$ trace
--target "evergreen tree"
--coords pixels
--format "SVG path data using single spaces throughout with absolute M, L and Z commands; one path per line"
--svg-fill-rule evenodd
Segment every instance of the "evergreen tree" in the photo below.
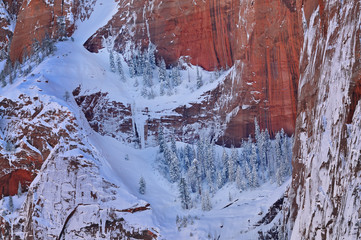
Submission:
M 120 75 L 121 81 L 125 82 L 126 81 L 122 65 L 121 60 L 119 54 L 116 55 L 116 60 L 118 72 Z
M 9 205 L 9 211 L 12 212 L 14 211 L 14 205 L 12 196 L 10 194 L 9 199 L 8 207 Z
M 68 102 L 70 98 L 70 95 L 68 91 L 65 91 L 64 98 L 66 102 Z
M 197 158 L 199 166 L 199 173 L 202 179 L 205 175 L 204 164 L 204 155 L 205 157 L 204 148 L 204 144 L 202 143 L 202 139 L 199 139 L 198 143 L 197 141 Z
M 176 66 L 172 68 L 172 78 L 173 86 L 179 86 L 181 83 L 181 79 L 180 72 L 178 66 Z
M 156 65 L 155 53 L 154 48 L 156 47 L 152 44 L 150 44 L 148 50 L 148 58 L 150 65 L 152 69 L 155 69 Z
M 153 88 L 150 88 L 150 90 L 148 94 L 148 99 L 153 99 L 157 96 L 156 95 L 154 91 Z
M 175 182 L 179 180 L 180 176 L 179 160 L 177 156 L 174 152 L 171 151 L 171 156 L 169 168 L 170 181 L 174 183 Z
M 224 184 L 222 174 L 223 173 L 219 171 L 217 174 L 217 185 L 218 189 L 222 188 L 222 187 Z
M 171 139 L 171 150 L 176 154 L 177 154 L 177 150 L 176 143 L 174 136 L 172 136 Z
M 215 162 L 214 153 L 214 147 L 211 143 L 207 142 L 205 142 L 205 164 L 206 174 L 207 180 L 210 186 L 213 186 L 212 182 L 213 183 L 215 178 L 216 170 L 214 162 Z
M 115 72 L 116 70 L 115 66 L 114 57 L 112 50 L 109 51 L 109 56 L 110 68 L 111 72 Z
M 143 85 L 146 87 L 152 87 L 153 85 L 153 74 L 151 66 L 148 60 L 145 60 L 143 74 Z
M 186 144 L 184 151 L 187 156 L 190 161 L 194 159 L 195 158 L 194 149 L 192 149 L 192 147 L 188 144 Z
M 4 72 L 1 72 L 0 79 L 1 79 L 1 83 L 3 88 L 7 85 L 4 74 L 2 73 Z
M 184 157 L 184 167 L 185 171 L 189 171 L 187 170 L 191 167 L 191 163 L 190 159 L 189 159 L 187 154 L 184 154 L 183 159 Z
M 158 74 L 160 83 L 164 83 L 165 85 L 166 79 L 166 65 L 164 59 L 161 59 L 159 68 L 158 69 Z
M 132 56 L 130 60 L 129 61 L 129 65 L 128 63 L 130 77 L 132 78 L 136 75 L 136 71 L 135 68 L 136 68 L 134 55 L 132 53 Z
M 251 187 L 255 188 L 259 186 L 258 175 L 257 157 L 257 152 L 256 147 L 253 143 L 252 148 L 251 162 L 252 172 L 251 183 Z
M 245 162 L 245 173 L 249 186 L 252 186 L 253 179 L 250 167 L 249 166 L 248 162 Z
M 146 183 L 144 178 L 142 176 L 139 181 L 139 193 L 143 195 L 145 194 L 146 190 Z
M 229 172 L 228 161 L 229 161 L 228 158 L 229 158 L 227 153 L 223 147 L 222 159 L 223 169 L 223 178 L 226 183 L 228 180 L 228 170 Z
M 22 188 L 20 180 L 18 184 L 18 188 L 17 195 L 20 197 L 22 194 Z
M 233 147 L 232 146 L 231 155 L 228 159 L 228 167 L 229 181 L 232 181 L 232 183 L 235 179 L 235 173 L 236 167 L 238 160 L 238 154 L 237 150 Z
M 202 210 L 205 211 L 210 211 L 212 209 L 212 205 L 210 199 L 209 194 L 208 192 L 204 192 L 202 195 Z
M 277 182 L 282 182 L 282 175 L 279 169 L 281 167 L 282 157 L 282 153 L 281 144 L 282 146 L 281 139 L 281 135 L 279 131 L 276 135 L 274 143 L 274 151 L 275 155 L 274 156 L 275 160 L 274 163 L 275 166 L 274 167 L 276 175 Z
M 179 187 L 179 191 L 180 195 L 181 203 L 183 209 L 190 209 L 191 205 L 191 200 L 188 189 L 187 184 L 184 178 L 182 177 L 180 180 Z
M 241 169 L 239 165 L 237 168 L 236 175 L 236 184 L 238 189 L 241 189 L 243 184 L 242 183 Z
M 160 96 L 163 96 L 165 94 L 164 83 L 165 82 L 161 82 L 160 85 Z
M 197 83 L 197 89 L 198 89 L 203 86 L 203 83 L 202 76 L 199 72 L 198 67 L 197 68 L 197 80 L 196 85 Z
M 198 166 L 198 162 L 197 159 L 194 159 L 192 162 L 192 164 L 188 171 L 188 181 L 189 181 L 192 192 L 194 193 L 198 191 L 199 191 L 199 195 L 201 193 L 200 186 L 200 175 Z

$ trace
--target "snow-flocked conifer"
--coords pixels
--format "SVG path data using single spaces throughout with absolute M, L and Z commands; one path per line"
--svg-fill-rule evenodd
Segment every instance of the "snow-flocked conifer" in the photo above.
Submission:
M 22 194 L 22 188 L 21 183 L 19 180 L 18 186 L 17 195 L 20 197 Z
M 146 183 L 144 178 L 142 176 L 139 181 L 139 193 L 143 195 L 145 194 L 146 190 Z
M 170 151 L 170 155 L 171 155 L 170 159 L 169 170 L 170 181 L 173 182 L 174 182 L 178 181 L 180 177 L 180 173 L 179 160 L 177 156 L 174 152 Z
M 187 184 L 185 179 L 183 177 L 180 179 L 179 186 L 179 195 L 181 200 L 181 204 L 183 209 L 190 209 L 191 207 L 191 199 L 189 193 Z
M 10 194 L 9 199 L 8 207 L 9 205 L 9 211 L 12 212 L 14 211 L 14 205 L 12 196 Z
M 117 69 L 120 76 L 121 81 L 125 82 L 126 81 L 122 65 L 121 60 L 119 54 L 118 55 L 117 53 L 116 58 Z
M 197 68 L 197 80 L 196 78 L 197 82 L 196 80 L 197 89 L 198 89 L 203 86 L 203 83 L 202 76 L 199 72 L 198 67 Z
M 205 211 L 210 211 L 212 208 L 212 206 L 209 194 L 206 190 L 204 193 L 203 191 L 202 198 L 202 210 Z
M 236 184 L 238 189 L 241 189 L 243 184 L 242 183 L 241 169 L 239 165 L 238 165 L 236 173 Z
M 113 52 L 111 51 L 109 52 L 109 56 L 110 68 L 111 72 L 115 72 L 116 70 L 115 65 Z

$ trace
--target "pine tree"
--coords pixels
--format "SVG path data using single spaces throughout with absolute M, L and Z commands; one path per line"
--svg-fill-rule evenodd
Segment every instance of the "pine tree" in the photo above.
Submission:
M 70 98 L 70 95 L 68 91 L 65 91 L 64 98 L 66 102 L 68 102 Z
M 149 62 L 151 66 L 152 69 L 155 69 L 156 65 L 155 53 L 154 53 L 155 51 L 154 50 L 155 46 L 152 44 L 150 44 L 148 48 L 148 56 Z
M 139 181 L 139 193 L 143 195 L 145 194 L 146 190 L 146 183 L 144 178 L 142 176 Z
M 222 188 L 222 187 L 224 184 L 222 174 L 222 172 L 218 172 L 217 175 L 217 185 L 218 189 Z
M 166 79 L 166 65 L 164 59 L 161 59 L 159 68 L 158 69 L 158 74 L 160 83 L 164 83 L 165 85 Z
M 20 180 L 18 184 L 18 188 L 17 195 L 20 197 L 22 194 L 22 188 Z
M 188 189 L 186 181 L 183 177 L 180 179 L 179 186 L 179 195 L 181 200 L 181 204 L 183 209 L 190 209 L 191 205 L 191 200 Z
M 5 76 L 1 73 L 0 77 L 3 89 L 7 84 L 5 80 Z
M 153 74 L 151 66 L 148 60 L 145 60 L 143 74 L 143 84 L 145 87 L 149 87 L 153 86 Z
M 245 162 L 245 173 L 249 186 L 252 186 L 253 179 L 250 167 L 249 166 L 248 162 Z
M 171 157 L 170 161 L 169 170 L 170 181 L 173 183 L 179 180 L 180 176 L 179 160 L 177 156 L 174 152 L 171 151 Z
M 235 176 L 236 164 L 238 161 L 238 154 L 237 150 L 233 147 L 232 146 L 231 155 L 228 159 L 228 167 L 229 181 L 233 181 L 232 182 L 235 180 Z
M 116 71 L 114 59 L 114 56 L 112 51 L 109 51 L 109 56 L 110 68 L 111 72 L 115 72 Z
M 171 139 L 171 150 L 176 154 L 177 154 L 177 150 L 176 143 L 174 136 L 172 136 Z
M 176 66 L 172 68 L 172 81 L 174 86 L 179 86 L 181 84 L 181 80 L 180 73 L 178 66 Z
M 281 167 L 282 157 L 282 153 L 281 144 L 282 146 L 281 139 L 281 135 L 279 131 L 276 135 L 274 143 L 274 148 L 275 156 L 274 167 L 276 175 L 276 178 L 278 182 L 282 182 L 282 175 L 279 169 Z
M 237 168 L 236 175 L 236 184 L 238 189 L 241 189 L 243 184 L 242 183 L 241 169 L 239 165 Z
M 12 196 L 10 194 L 9 199 L 8 207 L 9 205 L 9 211 L 12 212 L 14 211 L 14 205 Z
M 188 170 L 188 181 L 189 181 L 192 192 L 194 193 L 198 191 L 201 192 L 200 187 L 200 175 L 198 166 L 198 162 L 197 159 L 193 159 L 191 167 Z
M 158 137 L 159 151 L 160 153 L 164 152 L 165 146 L 164 131 L 163 127 L 161 124 L 159 127 L 158 133 Z
M 223 165 L 223 178 L 225 182 L 227 182 L 229 177 L 228 174 L 229 169 L 228 164 L 228 160 L 229 162 L 228 158 L 229 158 L 227 153 L 223 147 L 222 161 Z
M 129 59 L 129 63 L 128 65 L 130 77 L 132 78 L 136 75 L 135 66 L 135 60 L 133 54 L 130 60 Z
M 202 195 L 202 210 L 205 211 L 210 211 L 212 209 L 212 205 L 210 199 L 209 194 L 208 192 L 204 192 Z
M 205 163 L 206 175 L 208 183 L 211 186 L 213 186 L 214 178 L 215 180 L 216 168 L 214 162 L 215 162 L 214 153 L 214 147 L 211 143 L 207 142 L 205 142 Z
M 191 167 L 191 163 L 190 159 L 189 159 L 187 154 L 184 154 L 184 167 L 185 171 L 189 171 L 187 170 Z
M 194 150 L 189 144 L 186 144 L 184 151 L 186 155 L 187 155 L 189 160 L 192 161 L 194 158 L 195 157 Z
M 255 188 L 259 186 L 258 175 L 257 157 L 257 152 L 256 147 L 253 143 L 252 148 L 251 162 L 252 172 L 252 176 L 251 187 Z
M 198 89 L 203 86 L 203 82 L 201 74 L 200 75 L 199 71 L 197 66 L 197 83 L 196 81 L 197 85 L 197 89 Z
M 116 55 L 116 60 L 118 72 L 120 75 L 120 77 L 121 81 L 125 82 L 126 81 L 122 65 L 121 60 L 119 54 Z
M 160 85 L 160 96 L 163 96 L 165 94 L 164 83 L 165 82 L 161 82 Z

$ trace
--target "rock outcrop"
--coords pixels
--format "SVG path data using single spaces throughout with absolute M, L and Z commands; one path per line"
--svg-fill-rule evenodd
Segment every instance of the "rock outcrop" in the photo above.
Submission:
M 22 95 L 17 99 L 4 98 L 0 101 L 1 125 L 1 134 L 0 161 L 1 167 L 0 178 L 1 196 L 11 196 L 16 194 L 20 181 L 21 190 L 26 190 L 26 198 L 21 208 L 11 213 L 2 209 L 2 218 L 0 218 L 0 239 L 7 239 L 71 239 L 84 238 L 115 239 L 124 238 L 153 239 L 158 236 L 150 226 L 137 224 L 129 214 L 137 214 L 141 219 L 151 216 L 145 212 L 151 211 L 150 205 L 138 199 L 129 193 L 124 194 L 124 188 L 114 184 L 100 173 L 104 160 L 94 146 L 89 142 L 84 126 L 80 126 L 78 122 L 85 122 L 67 108 L 51 101 L 48 97 L 37 94 L 37 98 Z
M 301 71 L 293 163 L 293 170 L 292 183 L 288 196 L 288 219 L 289 227 L 294 231 L 287 233 L 291 239 L 359 239 L 361 232 L 360 222 L 361 218 L 361 106 L 360 97 L 361 63 L 360 59 L 361 49 L 361 6 L 360 1 L 354 0 L 344 1 L 313 1 L 304 1 L 303 7 L 305 14 L 305 36 L 300 65 Z
M 0 150 L 0 164 L 1 168 L 0 175 L 0 196 L 5 196 L 14 195 L 17 193 L 19 182 L 25 191 L 39 171 L 43 163 L 49 155 L 53 147 L 57 145 L 62 138 L 67 138 L 74 129 L 71 127 L 74 120 L 70 117 L 70 113 L 65 111 L 60 108 L 56 109 L 50 108 L 51 104 L 46 102 L 40 101 L 38 97 L 30 97 L 22 94 L 16 101 L 6 98 L 1 99 L 0 104 L 1 130 L 3 138 Z

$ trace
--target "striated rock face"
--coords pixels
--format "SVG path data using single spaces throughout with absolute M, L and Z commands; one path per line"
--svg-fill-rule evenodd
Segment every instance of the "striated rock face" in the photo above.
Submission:
M 48 157 L 53 147 L 59 142 L 61 138 L 67 138 L 70 132 L 75 130 L 70 126 L 74 120 L 69 113 L 61 109 L 55 110 L 49 107 L 49 103 L 40 101 L 38 97 L 31 98 L 25 95 L 20 95 L 17 101 L 5 98 L 0 101 L 0 116 L 2 120 L 0 129 L 3 137 L 3 144 L 0 148 L 0 196 L 5 196 L 14 195 L 17 193 L 19 181 L 25 191 L 37 174 L 46 158 Z
M 361 6 L 360 1 L 355 0 L 335 1 L 319 1 L 319 5 L 311 1 L 306 1 L 303 7 L 305 11 L 305 35 L 301 58 L 301 73 L 299 91 L 299 97 L 293 163 L 293 176 L 288 201 L 289 215 L 286 216 L 293 232 L 288 234 L 291 239 L 359 239 L 361 232 L 360 222 L 361 217 L 361 119 L 360 83 L 361 79 L 361 28 Z
M 236 71 L 227 77 L 224 84 L 210 93 L 216 105 L 221 106 L 217 113 L 224 119 L 227 114 L 232 115 L 223 137 L 218 141 L 227 145 L 238 144 L 241 139 L 246 137 L 253 132 L 254 117 L 258 116 L 261 128 L 268 128 L 272 133 L 284 128 L 288 134 L 293 134 L 296 115 L 296 106 L 299 72 L 299 58 L 302 41 L 302 28 L 300 11 L 296 11 L 295 1 L 282 1 L 276 0 L 264 2 L 256 1 L 189 1 L 172 1 L 133 2 L 125 1 L 121 2 L 119 10 L 108 23 L 97 31 L 84 45 L 89 51 L 96 52 L 105 46 L 104 38 L 113 43 L 116 50 L 122 52 L 126 49 L 145 48 L 151 43 L 156 46 L 156 53 L 158 58 L 164 58 L 168 64 L 173 64 L 182 56 L 187 56 L 186 60 L 195 65 L 199 65 L 208 70 L 219 68 L 235 67 Z
M 63 17 L 65 21 L 65 25 L 66 35 L 70 36 L 75 31 L 75 22 L 78 18 L 82 20 L 89 17 L 95 1 L 89 1 L 85 0 L 77 1 L 72 0 L 70 1 L 58 1 L 28 0 L 22 1 L 18 1 L 18 5 L 22 4 L 17 15 L 16 23 L 10 49 L 10 58 L 12 62 L 21 61 L 24 55 L 29 55 L 31 50 L 31 46 L 34 42 L 35 39 L 40 42 L 44 39 L 47 34 L 51 38 L 56 39 L 60 37 L 59 25 L 58 20 Z

